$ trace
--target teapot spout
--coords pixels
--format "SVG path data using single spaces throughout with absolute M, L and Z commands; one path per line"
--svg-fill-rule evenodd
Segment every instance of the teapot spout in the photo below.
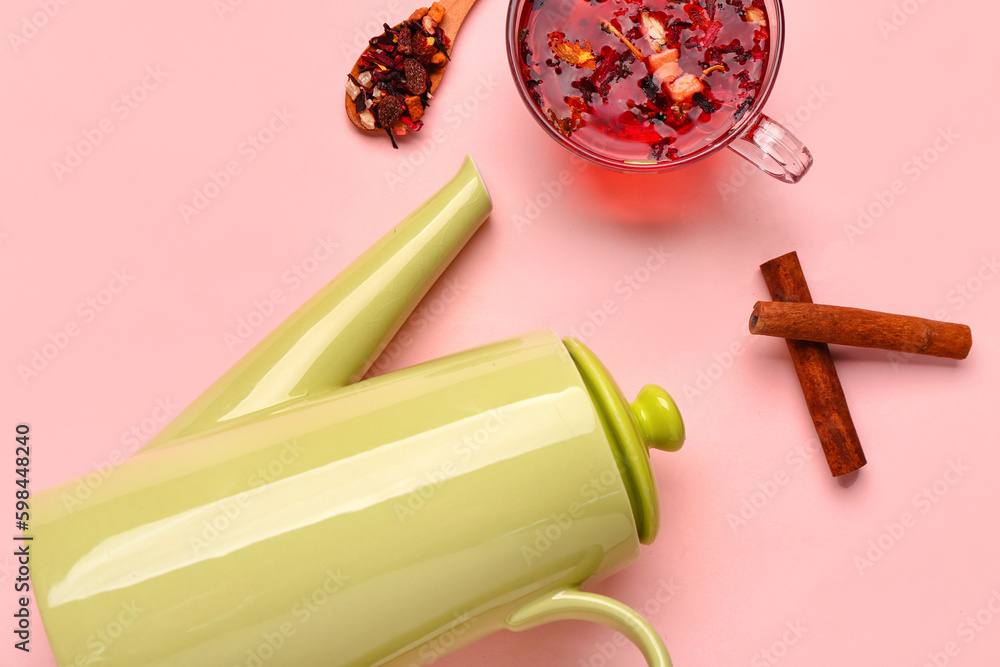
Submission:
M 264 416 L 316 394 L 344 387 L 362 377 L 420 301 L 492 211 L 492 201 L 472 157 L 467 157 L 457 175 L 432 197 L 389 232 L 267 336 L 144 447 L 143 452 L 164 447 L 168 444 L 224 426 Z

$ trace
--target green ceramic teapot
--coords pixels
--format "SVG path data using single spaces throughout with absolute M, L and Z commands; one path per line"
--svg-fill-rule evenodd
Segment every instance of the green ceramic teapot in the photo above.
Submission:
M 617 601 L 581 590 L 581 586 L 626 566 L 657 533 L 658 509 L 647 448 L 677 450 L 684 440 L 683 425 L 675 405 L 664 390 L 649 385 L 630 406 L 598 359 L 582 343 L 541 331 L 361 381 L 360 377 L 491 210 L 491 200 L 471 158 L 454 179 L 284 322 L 152 441 L 117 469 L 84 502 L 62 502 L 74 482 L 42 491 L 35 499 L 33 582 L 45 627 L 59 665 L 254 667 L 273 665 L 341 667 L 422 665 L 499 629 L 520 630 L 567 618 L 594 621 L 619 630 L 637 644 L 652 667 L 671 665 L 663 640 L 639 614 Z

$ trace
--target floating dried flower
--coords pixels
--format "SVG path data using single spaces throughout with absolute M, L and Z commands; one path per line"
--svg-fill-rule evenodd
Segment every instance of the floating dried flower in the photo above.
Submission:
M 641 23 L 644 34 L 655 52 L 659 53 L 668 42 L 666 35 L 666 27 L 663 21 L 656 16 L 644 11 L 641 15 Z
M 569 42 L 565 41 L 565 34 L 557 31 L 548 34 L 549 42 L 549 46 L 558 58 L 572 65 L 592 70 L 596 70 L 596 64 L 595 57 L 589 44 L 585 42 L 582 47 L 578 42 Z
M 748 21 L 755 23 L 763 27 L 767 27 L 767 21 L 765 11 L 757 7 L 751 7 L 746 10 L 746 17 Z

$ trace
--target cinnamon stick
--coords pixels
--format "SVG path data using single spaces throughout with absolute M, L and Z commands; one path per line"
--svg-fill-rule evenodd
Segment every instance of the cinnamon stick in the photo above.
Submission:
M 867 464 L 828 345 L 810 341 L 786 339 L 787 344 L 817 433 L 825 453 L 832 475 L 839 476 L 852 472 Z M 812 298 L 796 253 L 792 252 L 767 262 L 760 267 L 773 301 L 805 303 L 812 303 Z
M 750 333 L 824 343 L 874 348 L 963 360 L 968 356 L 972 343 L 971 329 L 966 325 L 950 323 L 860 309 L 807 303 L 771 302 L 757 302 L 750 320 Z

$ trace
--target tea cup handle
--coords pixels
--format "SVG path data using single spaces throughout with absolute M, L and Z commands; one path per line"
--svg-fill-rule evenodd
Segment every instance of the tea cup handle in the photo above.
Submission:
M 807 147 L 801 142 L 786 128 L 767 116 L 762 114 L 744 133 L 729 144 L 730 148 L 763 171 L 776 178 L 788 183 L 797 183 L 807 172 L 812 165 L 813 158 Z
M 565 620 L 579 620 L 599 623 L 620 632 L 640 649 L 650 667 L 672 667 L 672 662 L 662 639 L 644 617 L 634 610 L 620 602 L 604 596 L 582 591 L 574 586 L 555 590 L 531 601 L 508 616 L 507 625 L 511 630 L 520 631 L 536 627 L 547 623 Z

